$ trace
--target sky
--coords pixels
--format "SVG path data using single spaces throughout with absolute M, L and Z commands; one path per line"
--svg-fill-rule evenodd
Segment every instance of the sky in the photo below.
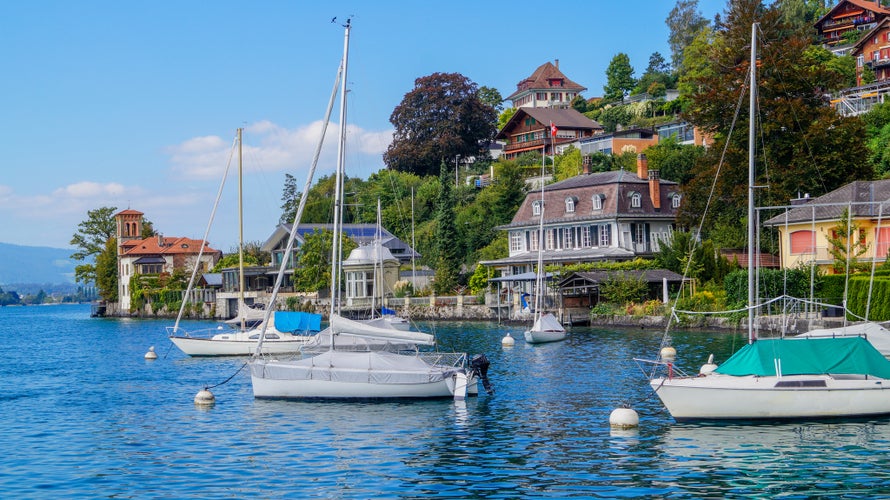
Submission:
M 201 238 L 207 229 L 217 192 L 225 178 L 222 196 L 208 239 L 212 247 L 229 253 L 238 243 L 237 160 L 229 161 L 237 128 L 243 128 L 243 198 L 244 240 L 265 242 L 278 224 L 285 173 L 293 175 L 302 188 L 320 137 L 321 126 L 343 50 L 343 19 L 352 18 L 348 75 L 346 175 L 363 178 L 384 167 L 382 156 L 392 138 L 389 116 L 418 78 L 437 72 L 460 73 L 479 85 L 496 88 L 505 98 L 541 64 L 557 60 L 565 76 L 587 88 L 584 97 L 602 96 L 608 62 L 618 53 L 626 53 L 639 78 L 654 51 L 670 60 L 666 20 L 675 0 L 642 0 L 632 3 L 592 0 L 572 4 L 523 1 L 348 1 L 312 2 L 259 0 L 254 2 L 174 0 L 148 2 L 36 0 L 4 3 L 0 31 L 0 243 L 70 248 L 70 240 L 89 211 L 102 207 L 140 210 L 163 235 Z M 334 172 L 339 111 L 335 108 L 315 178 Z M 699 0 L 700 13 L 709 20 L 726 9 L 726 0 Z

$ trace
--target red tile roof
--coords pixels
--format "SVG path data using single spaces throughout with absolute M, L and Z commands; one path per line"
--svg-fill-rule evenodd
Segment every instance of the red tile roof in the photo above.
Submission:
M 548 61 L 537 68 L 532 75 L 516 84 L 518 90 L 505 99 L 509 100 L 519 93 L 528 90 L 532 90 L 558 88 L 564 90 L 574 90 L 580 92 L 586 90 L 586 88 L 567 78 L 557 67 Z M 559 87 L 552 86 L 550 82 L 554 80 L 563 80 L 563 85 Z
M 121 245 L 123 249 L 123 254 L 127 256 L 152 255 L 189 254 L 197 254 L 200 250 L 202 241 L 183 237 L 162 237 L 154 236 L 140 240 L 131 240 Z M 211 248 L 208 244 L 204 249 L 204 254 L 217 253 L 221 251 Z M 159 244 L 159 238 L 163 244 Z
M 115 216 L 124 215 L 144 215 L 144 213 L 136 210 L 130 209 L 128 208 L 117 213 Z

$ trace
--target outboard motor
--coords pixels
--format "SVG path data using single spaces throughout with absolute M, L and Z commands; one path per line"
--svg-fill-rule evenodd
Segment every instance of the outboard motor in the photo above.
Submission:
M 482 382 L 484 388 L 488 394 L 493 394 L 494 390 L 487 375 L 487 373 L 490 363 L 485 354 L 477 354 L 472 359 L 469 366 L 472 372 L 477 375 Z

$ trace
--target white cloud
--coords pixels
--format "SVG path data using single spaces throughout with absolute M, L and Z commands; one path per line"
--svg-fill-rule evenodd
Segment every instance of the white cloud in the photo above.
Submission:
M 261 121 L 245 127 L 242 152 L 246 171 L 278 172 L 283 171 L 303 171 L 309 167 L 322 133 L 324 123 L 320 120 L 294 129 L 288 129 L 267 121 Z M 204 136 L 190 139 L 166 149 L 173 172 L 192 179 L 217 179 L 225 169 L 227 162 L 235 162 L 233 147 L 234 141 L 230 142 L 215 136 Z M 347 128 L 347 152 L 365 156 L 361 163 L 375 164 L 378 168 L 382 166 L 382 156 L 392 139 L 392 131 L 368 131 L 350 124 Z M 330 123 L 325 133 L 325 140 L 319 161 L 320 167 L 325 165 L 332 166 L 336 155 L 337 124 Z

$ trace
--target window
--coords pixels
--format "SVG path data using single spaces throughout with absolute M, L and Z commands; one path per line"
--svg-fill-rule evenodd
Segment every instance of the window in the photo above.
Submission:
M 636 192 L 632 192 L 630 195 L 630 207 L 633 208 L 640 208 L 641 206 L 641 194 Z
M 581 228 L 580 241 L 580 246 L 583 248 L 588 248 L 592 246 L 591 233 L 591 226 L 584 226 Z
M 790 234 L 790 242 L 791 254 L 812 254 L 815 250 L 815 232 L 808 230 L 801 230 L 799 231 L 795 231 Z
M 576 198 L 572 197 L 567 197 L 565 200 L 566 213 L 574 213 L 575 209 Z
M 562 231 L 563 235 L 563 243 L 562 247 L 566 249 L 571 249 L 575 247 L 574 242 L 574 228 L 569 227 L 565 227 Z
M 890 249 L 890 228 L 881 227 L 875 229 L 876 233 L 876 253 L 875 258 L 886 258 Z
M 593 210 L 602 210 L 603 206 L 604 195 L 600 194 L 597 194 L 593 195 L 592 200 Z
M 599 246 L 604 247 L 611 246 L 611 225 L 607 224 L 598 226 L 599 238 Z
M 534 251 L 539 250 L 539 246 L 540 234 L 538 230 L 529 232 L 529 250 Z
M 541 201 L 534 201 L 532 205 L 533 216 L 539 216 L 542 214 L 543 202 Z
M 680 194 L 674 193 L 671 197 L 671 204 L 672 208 L 679 208 L 680 206 L 681 198 Z
M 546 231 L 546 245 L 545 250 L 552 250 L 556 248 L 556 229 L 550 229 Z
M 519 232 L 510 232 L 510 252 L 513 253 L 517 252 L 522 251 L 522 234 Z

